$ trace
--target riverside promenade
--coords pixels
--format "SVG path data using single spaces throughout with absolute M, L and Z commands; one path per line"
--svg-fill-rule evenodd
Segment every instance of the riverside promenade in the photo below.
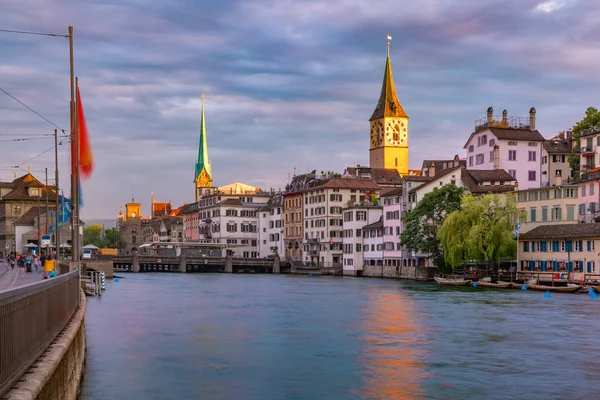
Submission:
M 19 268 L 15 266 L 14 269 L 12 269 L 5 258 L 0 258 L 0 291 L 8 290 L 16 287 L 21 286 L 40 281 L 43 279 L 42 273 L 33 271 L 29 273 L 25 272 L 23 277 L 21 277 Z

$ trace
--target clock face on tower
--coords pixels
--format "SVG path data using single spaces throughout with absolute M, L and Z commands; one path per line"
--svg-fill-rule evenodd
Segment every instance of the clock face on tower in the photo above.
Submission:
M 407 139 L 407 129 L 406 125 L 404 121 L 392 120 L 387 123 L 386 128 L 386 138 L 389 144 L 396 146 L 401 145 L 406 143 Z
M 371 147 L 378 147 L 382 145 L 383 144 L 384 134 L 384 127 L 382 122 L 380 121 L 376 121 L 372 123 L 371 132 Z

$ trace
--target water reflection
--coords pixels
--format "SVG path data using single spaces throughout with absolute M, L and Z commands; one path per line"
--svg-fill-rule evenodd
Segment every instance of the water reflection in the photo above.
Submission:
M 427 352 L 423 347 L 426 343 L 426 334 L 424 324 L 420 323 L 420 319 L 412 300 L 409 296 L 391 287 L 384 290 L 372 291 L 368 296 L 368 300 L 365 307 L 364 333 L 364 345 L 362 349 L 361 363 L 365 371 L 363 379 L 364 387 L 359 394 L 367 398 L 408 400 L 424 398 L 424 389 L 421 384 L 428 374 L 423 360 L 427 356 Z

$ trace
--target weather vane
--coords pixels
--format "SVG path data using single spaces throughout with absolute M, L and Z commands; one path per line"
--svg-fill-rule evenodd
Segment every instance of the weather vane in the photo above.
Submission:
M 387 48 L 388 56 L 389 58 L 390 47 L 390 43 L 392 39 L 392 36 L 389 34 L 388 33 L 386 37 L 387 41 Z
M 204 100 L 204 92 L 202 92 L 201 97 L 202 103 Z

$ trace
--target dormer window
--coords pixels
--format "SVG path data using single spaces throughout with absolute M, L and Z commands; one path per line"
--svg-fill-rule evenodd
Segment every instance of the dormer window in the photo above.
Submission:
M 38 188 L 30 188 L 28 189 L 29 193 L 29 196 L 32 197 L 39 197 L 40 195 L 40 189 Z

